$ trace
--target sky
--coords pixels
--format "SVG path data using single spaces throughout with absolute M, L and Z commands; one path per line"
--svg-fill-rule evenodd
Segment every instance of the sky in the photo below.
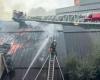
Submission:
M 52 9 L 66 7 L 74 5 L 74 0 L 0 0 L 0 18 L 5 17 L 9 17 L 11 14 L 12 10 L 16 9 L 17 10 L 23 10 L 21 11 L 27 12 L 32 8 L 42 7 L 48 11 Z

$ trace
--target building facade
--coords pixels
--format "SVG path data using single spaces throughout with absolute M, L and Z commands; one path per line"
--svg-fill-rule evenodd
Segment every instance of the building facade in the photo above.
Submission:
M 92 0 L 76 0 L 74 1 L 75 5 L 75 6 L 68 7 L 56 9 L 56 13 L 57 15 L 68 14 L 84 14 L 96 12 L 100 12 L 100 0 L 94 0 L 96 1 Z
M 79 0 L 80 4 L 80 5 L 91 4 L 95 3 L 100 2 L 100 0 Z

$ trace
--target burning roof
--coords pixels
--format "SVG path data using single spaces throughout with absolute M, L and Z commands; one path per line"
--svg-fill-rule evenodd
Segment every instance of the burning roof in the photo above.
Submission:
M 41 43 L 42 44 L 46 37 L 49 37 L 43 33 L 47 34 L 45 33 L 53 34 L 50 32 L 46 30 L 51 29 L 53 29 L 51 25 L 44 23 L 45 24 L 40 23 L 34 22 L 32 23 L 36 25 L 34 26 L 36 27 L 32 26 L 32 31 L 31 28 L 28 30 L 20 29 L 19 31 L 13 32 L 0 33 L 0 44 L 7 43 L 11 44 L 11 48 L 8 53 L 13 55 L 12 57 L 15 64 L 15 71 L 16 73 L 14 77 L 13 76 L 13 80 L 22 80 L 22 78 L 29 66 L 32 60 L 35 56 L 37 52 L 40 47 Z M 63 67 L 66 65 L 64 64 L 67 56 L 68 55 L 72 53 L 79 54 L 90 53 L 91 47 L 91 36 L 87 33 L 78 33 L 72 32 L 74 33 L 68 32 L 67 31 L 67 30 L 70 31 L 69 28 L 72 30 L 71 27 L 66 27 L 66 29 L 64 29 L 64 33 L 62 29 L 63 29 L 61 25 L 54 25 L 53 27 L 57 26 L 57 31 L 58 33 L 56 34 L 57 48 L 58 58 L 60 62 L 62 68 Z M 48 54 L 48 47 L 50 47 L 49 42 L 48 44 L 43 50 L 35 62 L 34 65 L 32 65 L 31 69 L 25 80 L 30 80 L 34 79 L 37 73 L 41 67 L 46 58 Z M 45 80 L 47 75 L 47 70 L 48 62 L 43 71 L 43 74 L 39 75 L 41 76 L 38 80 L 44 79 Z M 61 76 L 57 75 L 55 80 L 59 80 L 58 78 Z M 58 73 L 59 75 L 59 72 L 56 68 L 56 74 Z M 50 28 L 46 29 L 46 27 L 50 26 L 48 27 Z M 59 28 L 60 27 L 62 28 Z M 45 30 L 44 29 L 45 27 Z M 46 31 L 48 32 L 45 32 Z

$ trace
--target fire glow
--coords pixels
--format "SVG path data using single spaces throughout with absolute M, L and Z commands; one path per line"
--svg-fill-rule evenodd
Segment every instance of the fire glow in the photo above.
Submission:
M 15 42 L 13 42 L 13 44 L 11 46 L 10 52 L 11 54 L 15 54 L 18 49 L 23 47 L 22 46 L 22 45 Z

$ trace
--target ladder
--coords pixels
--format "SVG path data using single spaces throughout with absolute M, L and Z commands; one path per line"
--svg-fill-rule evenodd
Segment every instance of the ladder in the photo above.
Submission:
M 49 59 L 49 64 L 48 71 L 47 80 L 54 80 L 54 70 L 55 66 L 55 62 L 56 60 L 58 65 L 62 78 L 62 80 L 64 80 L 64 78 L 60 65 L 56 55 L 50 55 L 52 54 L 48 55 L 47 59 L 45 61 L 42 66 L 40 70 L 36 76 L 34 80 L 38 80 L 37 79 L 42 71 L 44 66 L 45 66 L 46 63 Z
M 54 70 L 55 58 L 55 54 L 54 56 L 50 54 L 49 65 L 48 69 L 48 73 L 47 80 L 54 80 Z

